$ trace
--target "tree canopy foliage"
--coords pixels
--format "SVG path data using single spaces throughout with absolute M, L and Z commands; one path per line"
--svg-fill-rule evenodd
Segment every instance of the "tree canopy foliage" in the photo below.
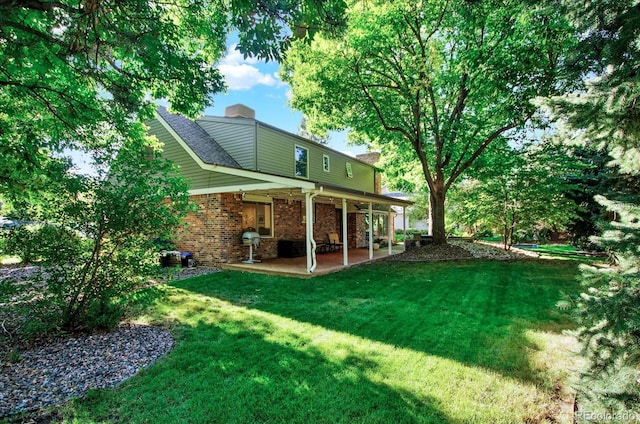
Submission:
M 351 129 L 353 138 L 381 150 L 389 173 L 397 176 L 416 168 L 420 170 L 422 180 L 429 189 L 435 242 L 445 242 L 444 205 L 446 193 L 458 178 L 494 143 L 503 143 L 535 115 L 536 107 L 529 101 L 538 96 L 546 96 L 561 92 L 577 80 L 566 65 L 568 51 L 574 47 L 573 32 L 568 22 L 553 4 L 528 1 L 443 2 L 439 1 L 363 1 L 351 3 L 347 15 L 347 28 L 341 40 L 317 37 L 310 43 L 294 43 L 287 54 L 283 78 L 292 85 L 293 94 L 292 105 L 304 112 L 315 130 Z
M 56 316 L 49 324 L 72 328 L 77 326 L 106 327 L 116 324 L 122 310 L 118 305 L 158 262 L 158 252 L 148 241 L 170 234 L 190 207 L 185 182 L 160 155 L 161 147 L 146 134 L 145 120 L 152 116 L 155 100 L 165 99 L 173 110 L 193 117 L 211 103 L 211 95 L 225 90 L 224 80 L 216 65 L 226 51 L 227 35 L 233 31 L 239 36 L 238 48 L 243 54 L 276 60 L 294 37 L 308 38 L 320 28 L 333 33 L 341 28 L 343 0 L 168 0 L 164 1 L 74 0 L 0 0 L 0 197 L 9 198 L 17 208 L 30 207 L 31 216 L 41 224 L 31 231 L 22 227 L 7 245 L 23 256 L 37 257 L 44 264 L 47 296 Z M 87 176 L 72 169 L 67 150 L 81 150 L 89 154 L 95 173 Z
M 54 1 L 42 0 L 0 0 L 0 193 L 19 194 L 44 187 L 51 175 L 59 175 L 61 164 L 50 154 L 68 148 L 102 149 L 98 135 L 107 127 L 114 127 L 123 137 L 140 132 L 133 127 L 141 119 L 149 117 L 154 99 L 167 99 L 174 110 L 193 117 L 210 104 L 212 95 L 224 90 L 224 80 L 215 65 L 226 51 L 226 36 L 231 31 L 237 31 L 239 38 L 238 48 L 242 53 L 270 59 L 278 58 L 295 34 L 304 36 L 320 27 L 337 30 L 341 24 L 343 1 L 295 0 L 281 1 L 215 0 L 123 1 L 69 0 Z
M 495 164 L 476 171 L 473 176 L 465 179 L 453 190 L 452 196 L 455 206 L 453 216 L 456 221 L 464 224 L 468 227 L 489 228 L 502 235 L 504 248 L 508 249 L 515 243 L 527 238 L 544 239 L 544 231 L 561 231 L 575 216 L 579 206 L 567 195 L 577 188 L 572 182 L 572 177 L 579 173 L 589 165 L 584 164 L 576 157 L 568 156 L 562 147 L 551 140 L 538 144 L 528 144 L 518 148 L 504 148 L 500 157 L 500 164 Z

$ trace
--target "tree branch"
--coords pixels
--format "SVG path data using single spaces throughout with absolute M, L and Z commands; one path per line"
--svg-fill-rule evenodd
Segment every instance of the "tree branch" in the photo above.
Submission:
M 453 127 L 453 125 L 458 123 L 460 119 L 465 107 L 465 103 L 466 99 L 469 94 L 469 91 L 466 86 L 470 76 L 466 73 L 464 73 L 461 78 L 456 105 L 452 111 L 450 116 L 448 122 L 449 127 Z
M 409 140 L 411 140 L 411 136 L 404 128 L 396 126 L 392 126 L 388 124 L 386 119 L 384 115 L 380 109 L 377 103 L 371 94 L 368 86 L 361 81 L 360 86 L 366 98 L 368 103 L 373 107 L 376 114 L 380 122 L 387 131 L 399 132 Z
M 528 120 L 531 116 L 527 116 L 520 120 L 515 121 L 496 130 L 487 137 L 476 150 L 458 169 L 451 173 L 446 183 L 445 187 L 446 191 L 456 179 L 472 164 L 493 141 L 505 132 L 517 127 Z
M 55 44 L 63 46 L 67 49 L 70 47 L 67 44 L 62 42 L 62 40 L 56 38 L 46 33 L 36 30 L 35 29 L 17 22 L 11 21 L 4 21 L 3 24 L 6 27 L 11 27 L 35 36 L 49 43 Z
M 61 9 L 71 14 L 82 13 L 81 9 L 72 7 L 69 5 L 61 2 L 55 1 L 22 0 L 0 0 L 0 10 L 6 10 L 19 9 L 17 8 L 46 12 L 52 11 L 55 9 Z
M 480 131 L 480 127 L 476 127 L 476 129 L 471 136 L 470 136 L 465 144 L 461 154 L 459 156 L 453 168 L 453 172 L 456 172 L 462 161 L 466 155 L 471 145 L 472 139 L 473 141 Z

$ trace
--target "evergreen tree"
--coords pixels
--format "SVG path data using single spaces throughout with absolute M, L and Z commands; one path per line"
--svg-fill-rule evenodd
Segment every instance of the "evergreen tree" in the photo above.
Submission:
M 595 200 L 594 196 L 599 193 L 607 192 L 616 180 L 617 173 L 606 164 L 610 161 L 609 155 L 604 151 L 588 146 L 567 146 L 568 152 L 589 165 L 578 173 L 568 177 L 570 182 L 578 187 L 577 189 L 566 195 L 581 207 L 577 212 L 573 221 L 566 227 L 571 236 L 572 244 L 577 247 L 590 250 L 601 249 L 591 241 L 591 237 L 600 234 L 599 223 L 606 218 L 606 209 Z
M 638 67 L 640 60 L 640 7 L 635 0 L 605 0 L 597 2 L 571 3 L 576 11 L 575 19 L 584 38 L 581 51 L 577 51 L 576 65 L 583 67 L 586 75 L 598 75 L 589 80 L 583 93 L 552 101 L 556 113 L 573 127 L 583 143 L 590 148 L 605 149 L 612 158 L 608 165 L 615 167 L 625 177 L 615 191 L 598 195 L 594 198 L 609 211 L 612 221 L 602 227 L 602 235 L 592 239 L 609 252 L 613 263 L 611 268 L 584 267 L 582 278 L 586 289 L 577 302 L 581 325 L 578 334 L 591 361 L 591 368 L 584 390 L 595 394 L 612 408 L 624 406 L 637 408 L 639 391 L 634 369 L 640 364 L 640 197 L 637 184 L 640 173 L 640 74 Z

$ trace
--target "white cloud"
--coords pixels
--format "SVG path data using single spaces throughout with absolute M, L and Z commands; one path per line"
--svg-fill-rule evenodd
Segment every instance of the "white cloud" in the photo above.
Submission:
M 237 49 L 237 44 L 233 44 L 228 48 L 226 56 L 223 58 L 221 63 L 226 64 L 233 65 L 237 65 L 245 63 L 250 64 L 256 64 L 260 62 L 260 60 L 254 57 L 244 58 L 243 54 Z
M 277 86 L 278 80 L 270 74 L 264 74 L 257 68 L 247 64 L 233 65 L 225 65 L 221 64 L 219 67 L 220 72 L 224 75 L 229 90 L 247 90 L 257 85 Z
M 245 59 L 241 53 L 236 50 L 236 45 L 233 45 L 228 48 L 227 54 L 222 60 L 218 67 L 221 73 L 223 74 L 229 90 L 248 90 L 257 85 L 278 86 L 282 84 L 275 74 L 263 73 L 257 65 L 265 63 L 253 57 L 249 57 Z

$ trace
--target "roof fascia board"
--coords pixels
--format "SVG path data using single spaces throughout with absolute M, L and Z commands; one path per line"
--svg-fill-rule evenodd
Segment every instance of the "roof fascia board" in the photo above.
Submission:
M 266 182 L 276 183 L 288 188 L 299 188 L 312 189 L 316 187 L 316 183 L 284 177 L 236 168 L 227 167 L 219 165 L 203 164 L 203 169 L 215 172 L 254 179 Z
M 324 188 L 322 192 L 322 196 L 331 196 L 337 198 L 344 198 L 348 200 L 354 201 L 389 205 L 410 206 L 414 204 L 414 202 L 402 200 L 381 195 L 366 194 L 368 193 L 357 194 L 329 188 L 330 189 Z
M 267 190 L 286 189 L 291 187 L 289 185 L 285 185 L 273 183 L 263 183 L 261 184 L 255 184 L 249 185 L 245 184 L 241 185 L 224 186 L 218 187 L 214 187 L 199 189 L 188 190 L 188 194 L 192 195 L 211 194 L 227 193 L 242 192 L 248 192 L 256 190 Z

